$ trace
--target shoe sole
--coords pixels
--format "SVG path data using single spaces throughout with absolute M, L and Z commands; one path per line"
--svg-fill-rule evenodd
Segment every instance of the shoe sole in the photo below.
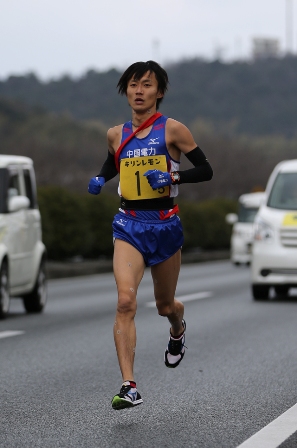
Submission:
M 131 408 L 135 406 L 139 405 L 143 403 L 143 400 L 141 399 L 136 400 L 133 402 L 129 401 L 119 397 L 120 396 L 115 396 L 112 401 L 112 408 L 116 410 L 119 410 L 127 408 Z

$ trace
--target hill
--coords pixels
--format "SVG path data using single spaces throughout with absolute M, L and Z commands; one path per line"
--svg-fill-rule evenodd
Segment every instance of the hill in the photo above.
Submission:
M 25 155 L 31 157 L 34 161 L 38 185 L 52 185 L 61 186 L 73 191 L 85 193 L 90 178 L 97 174 L 107 154 L 106 139 L 106 130 L 103 125 L 78 121 L 65 114 L 59 114 L 49 113 L 39 108 L 31 108 L 18 102 L 0 99 L 0 154 L 10 154 Z M 218 132 L 210 122 L 197 119 L 191 126 L 194 137 L 206 154 L 214 170 L 214 177 L 212 181 L 201 184 L 189 184 L 180 186 L 180 196 L 188 199 L 197 200 L 221 197 L 236 199 L 240 194 L 265 187 L 269 175 L 275 164 L 284 159 L 296 158 L 297 150 L 297 139 L 287 139 L 283 137 L 260 137 L 234 136 L 228 129 Z M 118 176 L 106 184 L 105 191 L 117 194 Z M 182 155 L 181 164 L 181 169 L 185 169 L 191 166 L 187 159 Z
M 30 108 L 20 103 L 0 99 L 0 154 L 7 154 L 24 155 L 32 158 L 35 165 L 38 185 L 58 185 L 87 192 L 87 180 L 96 173 L 106 157 L 106 137 L 104 132 L 94 127 L 84 125 L 64 114 L 52 114 L 37 108 Z M 102 154 L 98 149 L 102 148 Z
M 266 135 L 271 134 L 289 137 L 296 136 L 297 96 L 297 57 L 286 57 L 281 59 L 269 59 L 252 62 L 237 62 L 230 64 L 218 62 L 208 62 L 198 59 L 184 61 L 167 66 L 170 82 L 170 88 L 162 106 L 163 113 L 183 122 L 189 126 L 198 118 L 211 121 L 219 132 L 227 127 L 235 134 Z M 107 126 L 114 125 L 124 121 L 130 116 L 126 100 L 117 94 L 116 86 L 121 73 L 114 69 L 104 72 L 89 71 L 77 81 L 66 76 L 60 79 L 42 83 L 33 73 L 26 76 L 12 76 L 0 82 L 0 97 L 20 100 L 30 105 L 37 105 L 56 113 L 68 113 L 77 120 L 99 120 Z

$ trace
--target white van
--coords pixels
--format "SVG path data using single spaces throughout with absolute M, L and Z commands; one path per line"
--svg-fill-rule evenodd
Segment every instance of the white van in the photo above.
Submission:
M 26 157 L 5 155 L 0 155 L 0 318 L 5 318 L 9 311 L 10 297 L 21 297 L 26 311 L 36 313 L 42 311 L 46 303 L 47 295 L 45 268 L 46 258 L 46 249 L 41 239 L 41 224 L 40 213 L 37 205 L 35 175 L 32 160 Z
M 226 215 L 226 222 L 233 225 L 230 245 L 231 251 L 231 261 L 236 265 L 245 264 L 249 264 L 251 260 L 251 252 L 253 240 L 253 231 L 254 219 L 259 208 L 265 197 L 265 192 L 256 192 L 254 193 L 244 194 L 239 197 L 238 202 L 238 214 L 230 213 Z
M 252 293 L 255 300 L 264 300 L 269 298 L 271 287 L 273 287 L 276 294 L 280 296 L 286 296 L 292 287 L 297 287 L 297 159 L 280 162 L 273 171 L 268 181 L 266 192 L 267 198 L 261 206 L 255 220 L 255 229 L 251 267 L 251 273 Z

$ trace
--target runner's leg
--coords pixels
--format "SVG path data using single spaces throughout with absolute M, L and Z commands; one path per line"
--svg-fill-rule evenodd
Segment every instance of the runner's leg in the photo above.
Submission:
M 184 305 L 179 301 L 174 298 L 181 264 L 181 252 L 179 249 L 174 255 L 165 261 L 151 267 L 151 274 L 153 279 L 156 304 L 159 315 L 167 317 L 171 325 L 171 332 L 172 336 L 177 336 L 181 335 L 184 329 L 182 322 L 184 311 Z
M 118 301 L 116 313 L 116 317 L 114 327 L 114 339 L 119 363 L 123 379 L 123 381 L 134 380 L 133 370 L 136 342 L 136 331 L 134 319 L 136 312 L 137 305 L 136 298 L 138 287 L 143 276 L 145 265 L 143 258 L 140 252 L 128 243 L 116 238 L 114 246 L 114 255 L 113 264 L 114 274 L 117 286 L 118 294 Z

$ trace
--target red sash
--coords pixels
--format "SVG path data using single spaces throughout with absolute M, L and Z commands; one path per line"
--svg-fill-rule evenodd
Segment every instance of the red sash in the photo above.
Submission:
M 120 171 L 119 162 L 119 157 L 122 150 L 127 143 L 138 133 L 142 130 L 152 125 L 162 114 L 158 112 L 156 112 L 143 123 L 131 134 L 122 142 L 115 154 L 115 164 L 118 172 Z

